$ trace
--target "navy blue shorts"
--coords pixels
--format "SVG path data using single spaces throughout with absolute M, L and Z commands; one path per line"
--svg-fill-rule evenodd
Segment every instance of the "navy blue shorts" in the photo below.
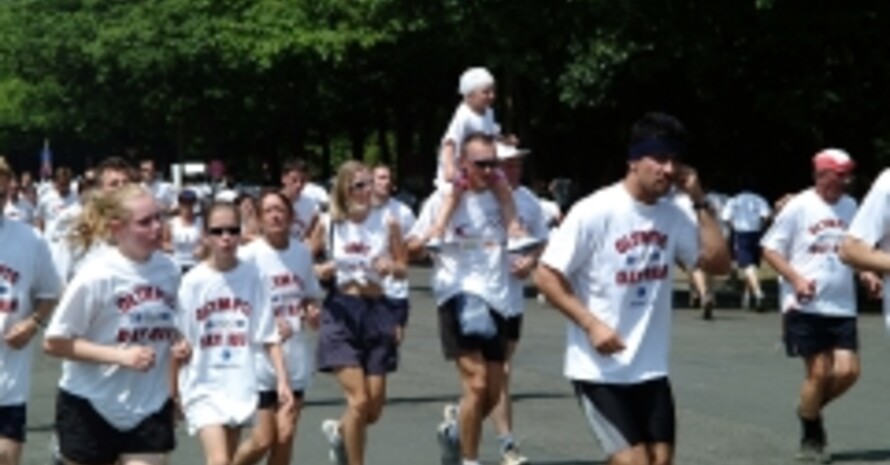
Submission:
M 323 303 L 319 333 L 319 343 L 317 353 L 317 366 L 320 371 L 331 372 L 343 367 L 361 367 L 367 375 L 383 375 L 396 371 L 398 363 L 398 354 L 395 333 L 396 322 L 392 311 L 385 297 L 370 298 L 347 295 L 339 293 L 330 293 Z
M 487 338 L 476 335 L 465 335 L 462 330 L 457 307 L 464 294 L 458 294 L 445 302 L 438 308 L 440 338 L 443 354 L 446 360 L 454 360 L 463 355 L 475 352 L 479 352 L 487 362 L 506 362 L 507 342 L 507 321 L 502 315 L 493 309 L 489 309 L 497 330 L 495 335 Z
M 759 266 L 761 257 L 761 248 L 760 244 L 761 234 L 758 232 L 736 232 L 734 235 L 734 248 L 735 260 L 739 268 L 745 268 L 749 266 Z
M 24 443 L 26 438 L 26 427 L 27 409 L 25 404 L 16 405 L 0 406 L 0 437 L 11 440 L 18 443 Z
M 269 390 L 267 391 L 259 391 L 257 409 L 271 409 L 278 406 L 278 393 L 274 390 Z M 304 397 L 304 392 L 301 390 L 293 390 L 292 393 L 295 400 L 302 400 Z
M 407 326 L 410 309 L 410 303 L 409 299 L 394 298 L 386 297 L 386 300 L 393 314 L 395 323 L 404 327 Z
M 855 317 L 839 317 L 827 316 L 796 311 L 788 311 L 783 315 L 784 339 L 787 355 L 791 357 L 810 357 L 820 353 L 837 349 L 848 350 L 854 352 L 858 351 L 858 337 L 857 322 Z
M 57 398 L 56 409 L 56 427 L 61 455 L 66 459 L 82 465 L 104 465 L 117 462 L 122 454 L 167 454 L 175 448 L 174 419 L 173 400 L 168 400 L 160 410 L 144 419 L 132 429 L 127 431 L 118 430 L 97 412 L 89 400 L 60 390 Z

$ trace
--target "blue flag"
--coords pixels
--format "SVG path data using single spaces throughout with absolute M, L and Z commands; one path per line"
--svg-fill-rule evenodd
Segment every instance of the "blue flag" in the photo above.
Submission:
M 52 152 L 51 152 L 48 139 L 45 139 L 43 148 L 40 154 L 40 174 L 43 179 L 52 177 Z

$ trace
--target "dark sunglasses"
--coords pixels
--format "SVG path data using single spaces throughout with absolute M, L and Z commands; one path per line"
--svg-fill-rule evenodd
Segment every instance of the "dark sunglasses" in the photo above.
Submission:
M 362 181 L 358 181 L 350 185 L 350 190 L 361 190 L 371 186 L 371 181 L 365 180 Z
M 499 161 L 496 159 L 484 159 L 482 160 L 474 160 L 473 162 L 476 167 L 480 169 L 493 169 L 499 166 Z
M 241 228 L 238 226 L 231 227 L 212 227 L 208 229 L 208 233 L 213 236 L 222 236 L 225 234 L 232 236 L 239 236 L 241 232 Z

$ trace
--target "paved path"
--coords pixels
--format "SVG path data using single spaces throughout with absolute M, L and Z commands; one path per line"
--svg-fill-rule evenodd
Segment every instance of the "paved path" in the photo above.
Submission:
M 762 465 L 795 463 L 790 459 L 797 441 L 798 427 L 793 411 L 801 369 L 799 361 L 785 358 L 777 343 L 779 323 L 778 314 L 757 314 L 734 310 L 718 310 L 715 322 L 700 321 L 695 311 L 677 310 L 674 321 L 673 376 L 679 416 L 678 464 L 717 464 Z M 516 434 L 522 441 L 523 451 L 538 465 L 588 465 L 601 463 L 602 454 L 587 430 L 567 382 L 561 376 L 564 319 L 554 311 L 530 300 L 523 341 L 517 358 L 514 381 Z M 441 360 L 433 309 L 423 270 L 415 273 L 414 311 L 402 354 L 401 370 L 390 379 L 389 401 L 381 422 L 371 429 L 367 463 L 371 465 L 434 465 L 440 463 L 434 433 L 443 403 L 454 400 L 459 387 L 453 366 Z M 890 340 L 878 315 L 862 316 L 860 326 L 864 360 L 864 376 L 850 395 L 828 409 L 825 420 L 837 463 L 854 464 L 890 463 L 890 429 L 885 424 L 890 415 L 890 362 L 882 360 L 890 353 Z M 301 423 L 293 464 L 326 465 L 326 446 L 318 429 L 322 419 L 339 415 L 342 408 L 341 394 L 328 375 L 317 375 Z M 34 389 L 29 414 L 29 438 L 23 463 L 30 465 L 45 464 L 58 370 L 57 363 L 41 355 L 36 358 Z M 202 464 L 203 459 L 198 441 L 181 432 L 172 464 Z M 493 432 L 488 428 L 483 443 L 483 464 L 498 464 Z

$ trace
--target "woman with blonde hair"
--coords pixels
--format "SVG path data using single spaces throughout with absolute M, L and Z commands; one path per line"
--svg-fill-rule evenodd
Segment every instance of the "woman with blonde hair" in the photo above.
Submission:
M 175 298 L 179 281 L 179 272 L 169 257 L 159 251 L 161 228 L 160 215 L 150 192 L 136 185 L 128 185 L 116 191 L 92 197 L 85 206 L 74 239 L 79 249 L 89 250 L 97 243 L 108 243 L 107 249 L 87 262 L 67 286 L 46 331 L 44 345 L 46 353 L 64 359 L 56 407 L 56 426 L 60 451 L 66 461 L 76 463 L 119 463 L 125 465 L 160 465 L 167 462 L 167 454 L 174 449 L 173 408 L 168 377 L 171 355 L 184 356 L 175 324 L 176 312 Z
M 337 464 L 363 465 L 367 427 L 380 419 L 385 399 L 386 376 L 396 370 L 398 357 L 397 346 L 398 321 L 386 301 L 383 285 L 384 278 L 391 275 L 404 276 L 406 272 L 406 253 L 398 222 L 383 209 L 375 209 L 372 205 L 372 179 L 370 171 L 363 163 L 348 160 L 339 169 L 332 191 L 330 219 L 314 230 L 313 242 L 327 251 L 328 261 L 318 266 L 317 271 L 322 277 L 333 276 L 334 285 L 322 308 L 317 359 L 319 370 L 333 373 L 343 389 L 347 402 L 347 409 L 339 420 L 324 420 L 322 429 L 329 443 L 331 460 Z

